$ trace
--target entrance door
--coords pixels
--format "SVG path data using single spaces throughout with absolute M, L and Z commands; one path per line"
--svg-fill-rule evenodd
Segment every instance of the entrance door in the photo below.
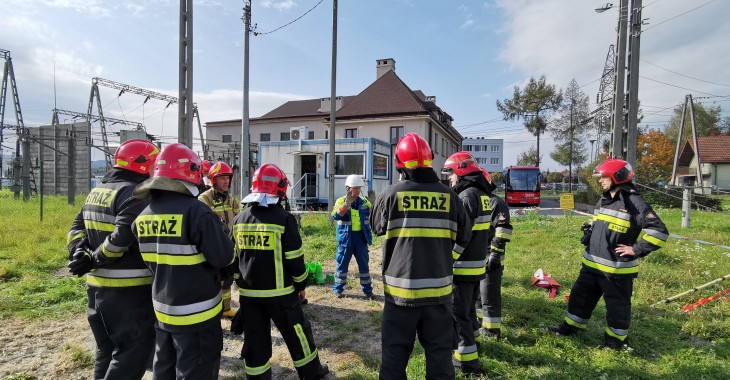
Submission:
M 302 180 L 302 196 L 305 198 L 310 198 L 317 197 L 317 183 L 316 168 L 316 155 L 301 155 L 301 177 L 307 177 Z

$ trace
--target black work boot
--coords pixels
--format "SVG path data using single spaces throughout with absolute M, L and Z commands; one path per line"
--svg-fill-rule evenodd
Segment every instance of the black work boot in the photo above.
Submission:
M 498 341 L 501 335 L 501 329 L 497 328 L 498 329 L 494 329 L 480 328 L 480 334 L 485 338 L 496 338 Z
M 573 335 L 579 331 L 579 329 L 575 327 L 569 325 L 564 322 L 563 321 L 560 325 L 554 326 L 550 326 L 547 328 L 549 332 L 553 333 L 559 336 L 568 336 Z
M 607 349 L 612 349 L 618 351 L 619 351 L 623 348 L 628 346 L 625 342 L 618 339 L 609 335 L 606 333 L 604 333 L 604 343 L 598 348 Z

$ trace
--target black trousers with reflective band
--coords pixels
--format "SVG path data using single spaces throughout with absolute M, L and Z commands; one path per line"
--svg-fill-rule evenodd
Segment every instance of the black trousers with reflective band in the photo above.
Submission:
M 169 332 L 156 327 L 156 346 L 153 367 L 153 379 L 158 380 L 217 380 L 218 376 L 221 354 L 223 347 L 223 338 L 220 323 L 215 323 L 201 330 L 186 332 Z
M 591 315 L 602 295 L 606 305 L 606 320 L 608 328 L 628 330 L 630 325 L 631 309 L 631 300 L 634 277 L 622 276 L 608 277 L 582 269 L 571 290 L 568 308 L 569 313 L 586 320 L 590 319 Z M 613 338 L 606 334 L 607 339 Z
M 487 269 L 486 276 L 480 283 L 480 292 L 481 296 L 480 301 L 482 312 L 484 318 L 497 318 L 501 319 L 502 315 L 502 298 L 501 291 L 504 266 L 499 266 L 492 269 Z M 499 326 L 494 328 L 501 328 L 501 321 Z
M 273 303 L 242 303 L 244 331 L 245 340 L 241 355 L 245 362 L 245 367 L 259 369 L 260 374 L 252 375 L 247 373 L 247 379 L 271 379 L 271 369 L 265 369 L 270 360 L 272 353 L 271 322 L 272 320 L 285 342 L 297 372 L 300 379 L 306 379 L 317 378 L 322 370 L 310 322 L 303 313 L 298 297 L 287 297 L 284 301 Z
M 97 345 L 94 369 L 94 379 L 108 379 L 137 380 L 142 378 L 146 367 L 153 354 L 155 338 L 155 332 L 154 328 L 155 318 L 151 297 L 151 289 L 150 285 L 131 287 L 117 288 L 87 287 L 88 304 L 87 313 L 87 318 Z
M 424 349 L 426 358 L 426 379 L 454 379 L 455 374 L 452 359 L 454 335 L 453 328 L 452 303 L 447 303 L 431 306 L 411 307 L 399 306 L 386 301 L 382 317 L 381 337 L 382 341 L 380 379 L 386 380 L 395 379 L 406 379 L 406 368 L 417 336 Z
M 470 351 L 476 344 L 475 329 L 477 332 L 478 328 L 473 327 L 478 324 L 474 299 L 475 295 L 479 292 L 480 281 L 455 281 L 453 284 L 453 311 L 456 343 L 455 348 L 459 351 L 463 352 L 465 348 Z M 457 357 L 455 357 L 462 367 L 474 369 L 478 369 L 478 361 L 476 357 L 472 360 L 461 360 Z

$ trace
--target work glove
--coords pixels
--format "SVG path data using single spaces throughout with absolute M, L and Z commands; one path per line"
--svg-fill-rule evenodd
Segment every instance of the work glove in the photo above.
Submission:
M 590 241 L 592 233 L 592 225 L 591 223 L 586 221 L 582 223 L 581 228 L 583 235 L 581 238 L 581 244 L 582 244 L 587 247 L 590 245 Z
M 501 257 L 500 259 L 501 254 L 499 252 L 491 251 L 487 259 L 487 269 L 489 270 L 493 270 L 501 266 Z
M 85 274 L 89 272 L 93 269 L 93 262 L 92 251 L 85 247 L 77 248 L 72 257 L 72 259 L 67 265 L 67 266 L 72 274 L 81 277 Z

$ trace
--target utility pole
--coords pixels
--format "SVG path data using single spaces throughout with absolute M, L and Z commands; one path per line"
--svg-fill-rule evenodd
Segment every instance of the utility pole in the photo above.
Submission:
M 250 180 L 250 139 L 249 132 L 250 128 L 249 123 L 249 38 L 251 30 L 251 0 L 244 0 L 243 16 L 244 26 L 244 46 L 243 91 L 243 110 L 242 121 L 241 144 L 241 151 L 240 155 L 241 161 L 240 199 L 242 199 L 247 195 L 250 188 L 249 178 Z
M 333 0 L 333 19 L 332 42 L 332 63 L 331 78 L 330 117 L 329 140 L 329 149 L 328 172 L 329 181 L 328 196 L 328 207 L 331 212 L 334 207 L 335 199 L 334 193 L 335 189 L 335 141 L 336 111 L 336 73 L 337 51 L 337 24 L 338 0 Z
M 574 130 L 573 115 L 574 99 L 575 98 L 571 97 L 570 112 L 570 128 L 569 135 L 570 141 L 569 146 L 570 150 L 569 163 L 569 192 L 572 193 L 573 191 L 573 177 L 572 173 L 573 153 L 573 144 Z
M 178 142 L 186 145 L 192 149 L 193 147 L 192 131 L 193 105 L 193 0 L 180 0 L 179 63 L 179 100 L 178 107 L 179 111 L 178 128 Z
M 620 0 L 619 20 L 618 25 L 617 61 L 615 67 L 616 78 L 615 83 L 614 100 L 613 98 L 614 112 L 612 133 L 611 154 L 614 158 L 623 158 L 623 154 L 622 150 L 623 144 L 622 139 L 623 135 L 624 115 L 625 79 L 626 56 L 627 34 L 628 0 Z
M 642 20 L 641 16 L 642 8 L 642 0 L 633 0 L 631 19 L 631 37 L 629 45 L 629 72 L 628 77 L 629 83 L 627 136 L 626 139 L 626 161 L 635 168 L 636 166 L 637 142 L 638 126 L 637 128 L 639 98 L 638 97 L 639 75 L 640 39 Z

